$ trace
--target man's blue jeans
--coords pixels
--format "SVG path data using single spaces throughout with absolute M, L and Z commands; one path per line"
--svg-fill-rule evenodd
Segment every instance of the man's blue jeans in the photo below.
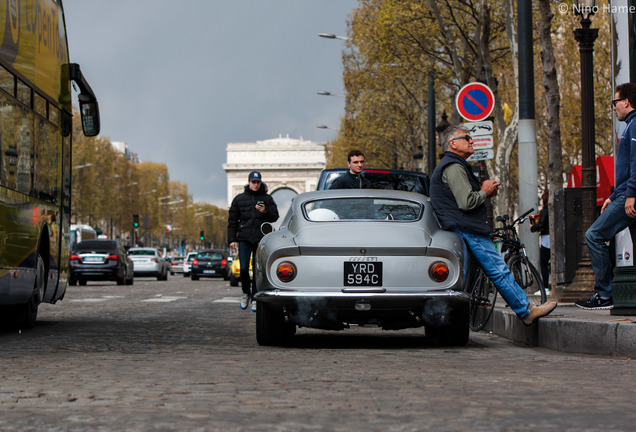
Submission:
M 253 256 L 255 262 L 255 255 L 258 245 L 250 242 L 239 242 L 238 249 L 238 256 L 240 263 L 240 278 L 242 290 L 244 294 L 249 294 L 252 298 L 256 291 L 256 287 L 252 283 L 249 271 L 250 267 L 250 261 Z
M 522 289 L 515 281 L 511 272 L 503 259 L 496 250 L 489 236 L 474 234 L 455 229 L 454 232 L 458 234 L 464 241 L 484 271 L 496 288 L 501 296 L 515 313 L 519 318 L 523 319 L 528 315 L 530 303 L 526 295 Z
M 609 204 L 587 231 L 585 235 L 592 267 L 595 274 L 595 291 L 603 298 L 607 298 L 612 296 L 612 288 L 611 283 L 612 277 L 612 273 L 609 247 L 606 243 L 613 239 L 616 234 L 632 224 L 635 220 L 629 217 L 625 212 L 625 204 L 626 198 L 623 196 L 617 198 Z

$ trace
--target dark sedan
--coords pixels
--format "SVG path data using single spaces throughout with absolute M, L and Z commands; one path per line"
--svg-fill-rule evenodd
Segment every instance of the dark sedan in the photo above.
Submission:
M 210 249 L 208 250 L 203 250 L 198 252 L 192 263 L 190 272 L 192 280 L 197 280 L 201 277 L 222 277 L 227 278 L 227 255 L 223 250 L 217 249 Z
M 87 240 L 79 243 L 71 253 L 70 258 L 70 262 L 69 285 L 75 285 L 79 282 L 80 285 L 86 285 L 87 281 L 116 281 L 118 285 L 132 285 L 134 280 L 133 265 L 124 248 L 118 240 Z

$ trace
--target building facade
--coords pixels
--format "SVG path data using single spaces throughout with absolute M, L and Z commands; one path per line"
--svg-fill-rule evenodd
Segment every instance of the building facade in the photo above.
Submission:
M 223 166 L 227 176 L 227 189 L 228 207 L 235 196 L 243 191 L 246 184 L 249 172 L 255 170 L 260 171 L 271 195 L 283 192 L 292 192 L 296 194 L 316 189 L 317 183 L 320 173 L 326 167 L 325 144 L 312 142 L 306 140 L 280 137 L 278 138 L 248 143 L 228 143 L 226 149 L 227 162 Z

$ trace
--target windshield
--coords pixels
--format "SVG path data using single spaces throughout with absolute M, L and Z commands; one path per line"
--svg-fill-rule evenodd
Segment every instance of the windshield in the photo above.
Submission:
M 398 199 L 372 198 L 363 197 L 365 198 L 354 198 L 326 199 L 307 202 L 302 206 L 307 219 L 311 221 L 331 221 L 352 220 L 415 221 L 420 219 L 422 214 L 423 208 L 422 204 L 416 202 Z

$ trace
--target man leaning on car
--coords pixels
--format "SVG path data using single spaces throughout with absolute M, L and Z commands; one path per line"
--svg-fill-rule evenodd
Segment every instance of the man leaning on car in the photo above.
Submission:
M 329 189 L 367 189 L 371 188 L 371 182 L 364 177 L 363 173 L 365 161 L 364 154 L 358 150 L 351 150 L 348 155 L 348 159 L 347 163 L 349 170 L 345 173 L 339 176 L 332 184 Z
M 444 155 L 432 174 L 430 189 L 432 205 L 444 230 L 452 230 L 461 237 L 500 294 L 525 325 L 531 325 L 538 318 L 549 314 L 557 305 L 555 301 L 550 301 L 538 306 L 530 303 L 525 293 L 515 281 L 505 262 L 496 250 L 490 238 L 491 229 L 488 219 L 485 202 L 486 198 L 496 195 L 500 184 L 493 180 L 485 180 L 481 185 L 472 173 L 471 165 L 465 160 L 474 153 L 473 140 L 466 129 L 460 126 L 449 126 L 443 134 L 441 144 Z

